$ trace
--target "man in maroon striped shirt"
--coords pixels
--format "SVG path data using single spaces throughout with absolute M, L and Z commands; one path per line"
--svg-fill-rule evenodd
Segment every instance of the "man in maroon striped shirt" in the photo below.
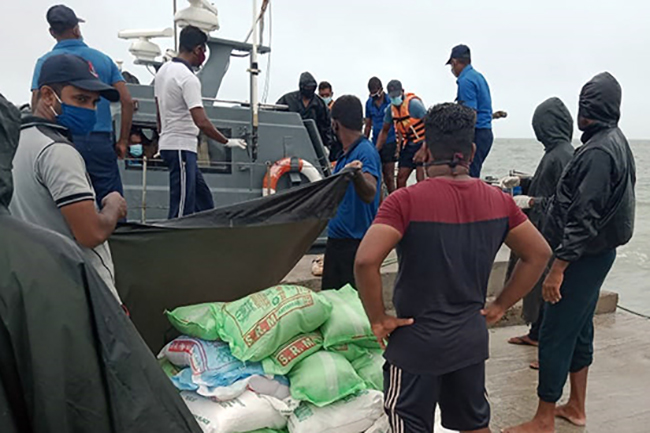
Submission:
M 475 150 L 473 139 L 476 113 L 470 108 L 448 103 L 431 107 L 425 118 L 428 180 L 392 193 L 383 203 L 373 224 L 360 245 L 355 266 L 357 286 L 375 334 L 382 346 L 387 339 L 385 374 L 385 409 L 395 433 L 431 433 L 434 423 L 433 416 L 436 405 L 440 404 L 443 427 L 463 432 L 489 432 L 490 409 L 485 390 L 485 360 L 489 357 L 487 325 L 499 321 L 506 310 L 528 293 L 540 277 L 551 255 L 548 244 L 510 197 L 499 190 L 469 176 L 469 169 Z M 488 280 L 496 254 L 504 241 L 521 259 L 507 285 L 493 304 L 485 306 Z M 394 290 L 394 302 L 398 318 L 386 314 L 382 297 L 380 267 L 386 256 L 396 246 L 399 260 L 399 271 Z

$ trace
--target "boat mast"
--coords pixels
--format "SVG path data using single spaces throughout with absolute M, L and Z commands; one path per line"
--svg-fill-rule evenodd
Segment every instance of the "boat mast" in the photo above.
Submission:
M 174 39 L 174 50 L 177 54 L 178 50 L 178 34 L 177 25 L 175 19 L 177 11 L 177 0 L 173 0 L 173 13 L 174 21 L 173 19 Z
M 250 76 L 250 95 L 251 117 L 251 157 L 253 162 L 257 161 L 258 147 L 259 108 L 258 101 L 258 77 L 259 73 L 258 64 L 258 48 L 259 40 L 258 13 L 257 0 L 253 0 L 253 36 L 249 70 Z

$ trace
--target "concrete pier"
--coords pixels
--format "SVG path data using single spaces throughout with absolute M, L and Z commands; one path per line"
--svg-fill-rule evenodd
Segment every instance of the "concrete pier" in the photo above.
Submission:
M 312 262 L 318 255 L 306 255 L 285 278 L 283 284 L 297 284 L 318 291 L 321 287 L 321 277 L 314 277 L 311 272 Z M 499 294 L 503 287 L 509 259 L 509 249 L 504 246 L 498 253 L 494 263 L 488 286 L 488 300 Z M 392 252 L 387 259 L 382 270 L 382 279 L 386 308 L 390 311 L 395 311 L 392 302 L 392 295 L 394 284 L 398 269 L 396 253 Z M 602 290 L 597 309 L 597 314 L 611 313 L 615 311 L 618 303 L 618 294 Z M 497 326 L 510 326 L 523 324 L 522 313 L 522 301 L 509 310 L 505 317 Z
M 612 292 L 603 291 L 599 301 L 595 323 L 595 361 L 590 370 L 589 377 L 587 409 L 588 422 L 585 428 L 576 427 L 563 420 L 557 420 L 556 433 L 641 433 L 650 432 L 650 332 L 650 321 L 626 312 L 617 311 L 618 295 Z M 529 368 L 529 364 L 537 358 L 537 348 L 511 345 L 506 342 L 511 337 L 525 334 L 528 329 L 522 325 L 521 303 L 512 308 L 499 326 L 490 330 L 490 359 L 487 364 L 487 386 L 492 408 L 492 432 L 498 432 L 503 428 L 527 421 L 534 415 L 537 405 L 537 372 Z M 320 291 L 320 279 L 311 275 L 311 263 L 316 256 L 306 256 L 285 279 L 285 283 L 299 284 Z M 505 247 L 497 256 L 490 279 L 488 293 L 491 298 L 499 293 L 503 286 L 509 253 Z M 392 290 L 397 271 L 396 257 L 393 252 L 382 269 L 385 302 L 388 309 L 392 309 Z M 436 420 L 435 433 L 452 433 L 440 426 L 439 416 Z M 567 384 L 561 404 L 568 399 L 569 388 Z
M 589 376 L 587 404 L 587 428 L 574 427 L 564 420 L 556 420 L 556 433 L 641 433 L 650 432 L 650 340 L 650 320 L 619 311 L 614 314 L 599 315 L 595 319 L 595 346 L 594 363 L 590 369 Z M 503 428 L 527 421 L 534 415 L 538 401 L 536 396 L 537 372 L 529 368 L 529 363 L 536 359 L 537 348 L 509 345 L 506 340 L 513 336 L 526 334 L 527 328 L 522 326 L 492 329 L 490 333 L 491 357 L 487 364 L 487 387 L 492 407 L 492 432 L 498 432 Z M 568 400 L 569 388 L 567 384 L 561 404 Z

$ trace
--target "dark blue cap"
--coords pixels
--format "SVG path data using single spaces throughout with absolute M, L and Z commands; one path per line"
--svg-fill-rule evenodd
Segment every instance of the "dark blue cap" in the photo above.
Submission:
M 387 84 L 387 90 L 388 92 L 390 97 L 393 97 L 398 96 L 402 93 L 403 89 L 402 83 L 398 80 L 394 79 Z
M 100 95 L 111 102 L 116 102 L 120 100 L 119 92 L 113 87 L 106 84 L 100 80 L 92 64 L 78 56 L 70 54 L 60 54 L 49 57 L 45 60 L 41 69 L 38 81 L 39 90 L 43 85 L 60 84 L 68 84 L 81 89 L 100 93 Z
M 446 64 L 451 64 L 452 59 L 458 59 L 471 60 L 470 48 L 467 46 L 462 44 L 454 47 L 451 52 L 450 58 Z
M 78 18 L 72 9 L 64 5 L 55 5 L 50 8 L 46 14 L 46 18 L 52 29 L 59 32 L 74 28 L 77 24 L 85 22 L 83 19 Z

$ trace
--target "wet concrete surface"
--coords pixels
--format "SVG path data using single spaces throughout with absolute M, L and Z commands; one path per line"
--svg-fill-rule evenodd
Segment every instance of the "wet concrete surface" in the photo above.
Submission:
M 601 314 L 595 317 L 595 360 L 590 370 L 587 403 L 587 427 L 576 427 L 563 420 L 556 420 L 557 433 L 650 433 L 650 321 L 619 310 L 611 314 Z M 490 330 L 490 341 L 491 357 L 487 365 L 487 386 L 492 408 L 492 431 L 496 433 L 504 428 L 522 423 L 531 419 L 537 407 L 537 372 L 529 368 L 529 364 L 536 359 L 536 348 L 510 345 L 506 342 L 510 337 L 527 334 L 528 327 L 519 325 L 494 328 Z M 284 281 L 304 285 L 316 290 L 320 290 L 320 279 L 311 276 L 311 260 L 316 256 L 306 256 Z M 505 273 L 507 254 L 502 251 L 495 262 L 488 292 L 499 293 Z M 381 270 L 387 309 L 392 309 L 391 296 L 397 265 L 389 261 L 389 265 Z M 611 292 L 602 292 L 599 313 L 610 313 L 616 310 L 618 296 Z M 505 325 L 520 323 L 518 310 L 514 307 Z M 436 433 L 452 433 L 440 426 L 440 417 L 436 416 Z M 569 389 L 568 384 L 560 404 L 568 400 Z M 394 261 L 394 254 L 389 259 Z
M 560 433 L 650 433 L 650 321 L 624 312 L 613 313 L 595 317 L 595 350 L 594 361 L 589 374 L 587 405 L 587 426 L 582 428 L 573 426 L 562 420 L 556 420 L 556 431 Z M 536 396 L 537 372 L 529 368 L 529 363 L 536 359 L 536 348 L 510 345 L 506 343 L 509 337 L 525 334 L 528 329 L 524 326 L 490 329 L 491 358 L 487 365 L 487 386 L 492 407 L 492 432 L 498 432 L 503 428 L 527 421 L 534 415 L 538 401 Z M 567 385 L 561 403 L 568 399 L 569 389 Z

